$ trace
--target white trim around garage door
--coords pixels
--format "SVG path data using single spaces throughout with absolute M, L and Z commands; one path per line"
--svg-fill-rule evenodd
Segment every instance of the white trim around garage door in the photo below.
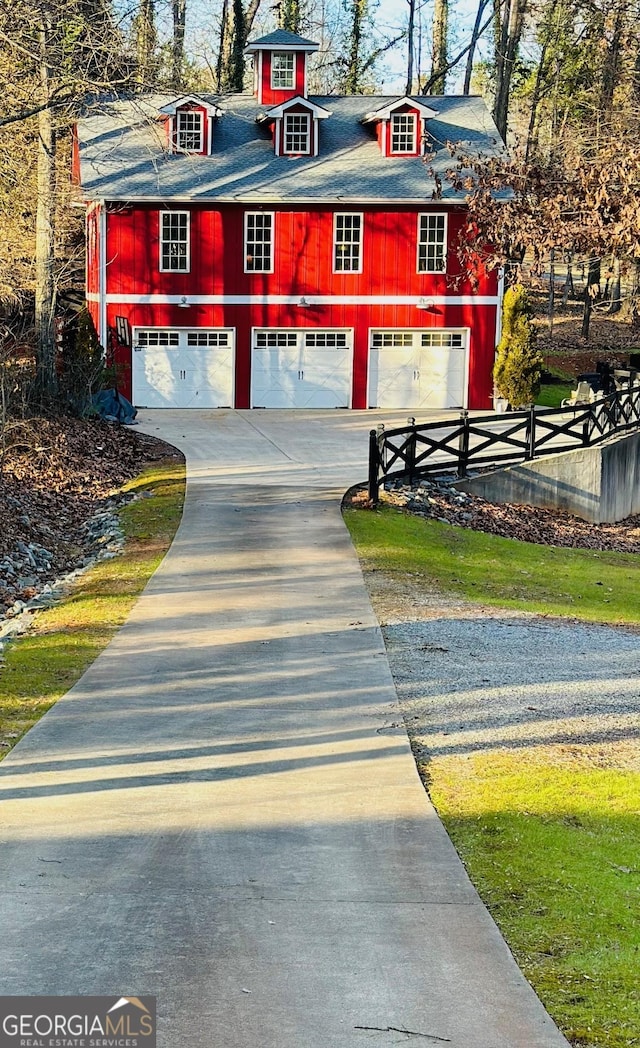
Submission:
M 298 327 L 251 327 L 251 377 L 250 400 L 251 407 L 313 408 L 351 408 L 353 399 L 354 328 Z M 280 389 L 258 392 L 255 388 L 257 373 L 256 360 L 259 350 L 284 350 L 280 356 L 286 359 L 288 350 L 293 351 L 291 365 L 280 370 Z M 333 350 L 339 357 L 340 349 L 348 356 L 347 365 L 339 370 L 343 380 L 332 386 L 330 357 Z M 259 335 L 272 340 L 274 344 L 258 346 Z M 308 338 L 319 341 L 320 345 L 307 345 Z M 272 403 L 260 403 L 264 398 Z M 298 363 L 292 363 L 294 354 Z
M 158 408 L 167 407 L 190 408 L 233 408 L 235 404 L 236 333 L 235 328 L 162 325 L 139 325 L 132 329 L 132 395 L 134 404 L 141 407 L 144 400 L 153 400 L 143 406 Z M 224 388 L 214 381 L 210 367 L 215 351 L 231 355 L 223 370 Z M 140 375 L 139 369 L 145 350 L 149 350 L 150 374 Z M 153 360 L 153 349 L 162 350 L 167 349 L 167 354 L 158 353 L 158 360 Z M 158 397 L 149 397 L 149 390 L 154 390 Z M 144 333 L 147 337 L 141 346 L 141 337 Z
M 462 336 L 462 344 L 460 348 L 464 350 L 464 381 L 462 402 L 460 406 L 465 410 L 468 406 L 470 362 L 470 329 L 466 327 L 449 327 L 445 328 L 429 327 L 402 327 L 394 328 L 378 326 L 369 328 L 368 337 L 366 388 L 367 407 L 377 407 L 381 405 L 371 405 L 371 362 L 374 334 L 381 333 L 416 335 L 445 335 L 450 334 Z M 396 406 L 388 405 L 382 405 L 383 409 L 396 410 L 425 410 L 424 406 L 417 404 L 400 404 Z

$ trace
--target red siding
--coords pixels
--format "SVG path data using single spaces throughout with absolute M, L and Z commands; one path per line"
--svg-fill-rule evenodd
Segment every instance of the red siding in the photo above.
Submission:
M 273 211 L 273 207 L 202 206 L 176 205 L 175 210 L 191 211 L 191 271 L 187 273 L 159 273 L 159 211 L 158 207 L 115 208 L 109 213 L 107 284 L 108 294 L 314 294 L 409 295 L 420 296 L 473 293 L 472 284 L 462 275 L 456 252 L 456 244 L 465 219 L 461 211 L 449 211 L 449 246 L 447 274 L 417 273 L 417 209 L 399 208 L 393 211 L 369 207 L 364 213 L 363 236 L 363 264 L 361 273 L 332 273 L 334 212 L 361 212 L 357 206 L 338 208 L 318 207 L 305 211 L 276 209 L 274 267 L 273 274 L 244 273 L 244 215 L 245 211 Z M 495 276 L 481 277 L 478 294 L 495 294 Z M 438 207 L 428 203 L 422 211 L 442 212 Z
M 354 334 L 353 409 L 367 408 L 368 349 L 370 328 L 433 328 L 446 327 L 471 329 L 469 352 L 469 408 L 490 408 L 492 391 L 491 370 L 493 365 L 496 310 L 494 306 L 446 306 L 433 311 L 419 310 L 412 306 L 366 306 L 340 305 L 305 308 L 292 305 L 194 305 L 187 310 L 171 305 L 120 305 L 108 306 L 108 325 L 114 327 L 116 314 L 127 316 L 132 328 L 137 326 L 200 327 L 230 327 L 236 330 L 236 408 L 250 407 L 251 330 L 257 327 L 304 327 L 353 328 Z M 120 390 L 131 399 L 131 351 L 119 346 L 116 351 Z
M 157 207 L 115 208 L 108 214 L 107 291 L 111 296 L 153 294 L 179 296 L 211 295 L 242 296 L 280 295 L 303 296 L 312 303 L 307 309 L 296 304 L 191 304 L 188 310 L 172 304 L 109 304 L 108 326 L 115 326 L 115 315 L 127 316 L 133 326 L 228 327 L 236 329 L 236 408 L 250 406 L 251 329 L 255 327 L 333 327 L 354 329 L 353 408 L 366 408 L 369 328 L 470 328 L 469 408 L 491 407 L 491 380 L 496 328 L 496 305 L 444 304 L 421 310 L 417 304 L 419 298 L 473 296 L 475 290 L 462 273 L 454 249 L 465 220 L 462 209 L 449 211 L 449 272 L 445 274 L 417 274 L 417 208 L 368 208 L 364 214 L 363 267 L 362 273 L 332 273 L 333 208 L 319 206 L 312 210 L 275 209 L 275 263 L 273 274 L 244 273 L 244 212 L 262 210 L 229 205 L 191 206 L 191 269 L 190 273 L 159 273 L 159 211 Z M 389 297 L 400 296 L 416 298 L 411 304 L 312 304 L 316 295 Z M 130 350 L 118 346 L 117 359 L 121 367 L 120 388 L 131 397 Z M 481 274 L 474 294 L 491 297 L 497 294 L 496 275 Z M 88 290 L 98 291 L 97 271 L 88 272 Z M 423 211 L 442 211 L 435 205 L 426 205 Z M 94 212 L 88 220 L 98 222 Z
M 271 51 L 262 51 L 262 72 L 260 80 L 260 61 L 257 54 L 254 59 L 258 72 L 257 96 L 260 102 L 266 106 L 273 106 L 278 105 L 298 95 L 302 96 L 306 94 L 305 72 L 306 64 L 306 53 L 297 51 L 294 55 L 294 87 L 290 89 L 272 89 L 271 84 Z M 284 53 L 275 48 L 273 53 Z

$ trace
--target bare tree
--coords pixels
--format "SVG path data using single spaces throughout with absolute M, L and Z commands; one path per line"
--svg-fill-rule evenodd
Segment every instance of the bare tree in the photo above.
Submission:
M 172 9 L 173 31 L 171 55 L 172 62 L 171 77 L 172 87 L 178 91 L 182 87 L 185 51 L 186 7 L 186 0 L 172 0 Z
M 250 0 L 245 9 L 241 0 L 224 0 L 219 41 L 219 51 L 216 72 L 216 89 L 219 93 L 230 92 L 242 92 L 244 88 L 245 62 L 244 51 L 260 6 L 260 0 Z
M 465 73 L 463 92 L 466 96 L 470 94 L 471 82 L 476 48 L 482 32 L 482 24 L 485 11 L 489 3 L 489 0 L 479 0 L 475 18 L 473 30 L 468 52 Z
M 130 81 L 129 72 L 121 67 L 123 47 L 103 0 L 57 0 L 56 5 L 44 0 L 19 0 L 9 11 L 6 6 L 0 10 L 0 42 L 9 43 L 14 57 L 13 63 L 0 63 L 0 96 L 4 110 L 0 115 L 0 126 L 35 123 L 34 146 L 37 158 L 37 200 L 34 219 L 35 249 L 35 268 L 33 286 L 35 300 L 36 354 L 36 386 L 43 396 L 53 396 L 56 389 L 54 322 L 56 299 L 56 144 L 58 135 L 68 126 L 82 99 L 91 93 Z
M 157 36 L 155 10 L 155 0 L 140 0 L 139 8 L 133 21 L 133 28 L 135 44 L 136 68 L 136 83 L 141 88 L 148 87 L 152 81 L 154 72 L 157 43 Z
M 528 6 L 528 0 L 494 0 L 495 76 L 496 81 L 493 117 L 501 136 L 506 140 L 512 78 L 518 53 Z
M 448 0 L 435 0 L 433 22 L 433 33 L 432 56 L 429 94 L 444 94 L 448 59 Z

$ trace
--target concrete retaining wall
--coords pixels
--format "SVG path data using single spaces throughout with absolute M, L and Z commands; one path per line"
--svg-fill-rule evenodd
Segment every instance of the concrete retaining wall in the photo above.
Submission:
M 525 504 L 546 508 L 559 508 L 594 523 L 619 521 L 632 514 L 640 513 L 640 432 L 611 440 L 595 447 L 561 453 L 458 482 L 456 487 L 497 503 Z

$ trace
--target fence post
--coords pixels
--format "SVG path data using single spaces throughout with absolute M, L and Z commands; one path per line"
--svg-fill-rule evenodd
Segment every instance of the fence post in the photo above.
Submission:
M 469 446 L 469 414 L 467 409 L 460 412 L 460 425 L 461 427 L 458 444 L 458 466 L 457 473 L 459 478 L 467 477 L 467 473 Z
M 413 485 L 415 478 L 416 452 L 417 446 L 415 423 L 411 428 L 407 452 L 407 461 L 409 481 L 410 486 Z
M 526 434 L 527 447 L 526 460 L 533 460 L 535 453 L 535 405 L 532 404 L 530 408 L 529 417 L 527 427 L 527 436 Z
M 595 413 L 593 404 L 589 404 L 587 413 L 583 422 L 582 431 L 582 443 L 585 447 L 589 446 L 592 427 Z
M 371 429 L 369 440 L 369 468 L 368 491 L 370 501 L 375 505 L 379 502 L 379 468 L 380 460 L 378 439 L 378 435 L 376 429 Z

